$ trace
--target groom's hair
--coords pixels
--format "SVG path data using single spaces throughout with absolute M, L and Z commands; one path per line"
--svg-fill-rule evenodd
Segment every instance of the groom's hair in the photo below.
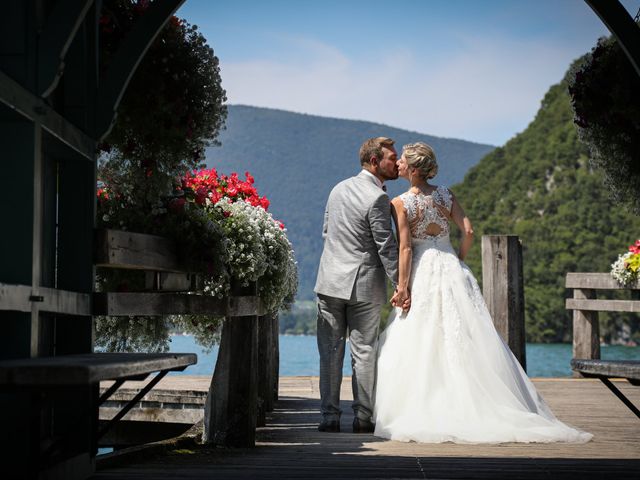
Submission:
M 366 140 L 361 147 L 359 153 L 361 165 L 369 164 L 371 157 L 376 157 L 379 161 L 383 156 L 382 148 L 385 147 L 389 148 L 393 146 L 395 142 L 393 139 L 386 137 L 376 137 Z

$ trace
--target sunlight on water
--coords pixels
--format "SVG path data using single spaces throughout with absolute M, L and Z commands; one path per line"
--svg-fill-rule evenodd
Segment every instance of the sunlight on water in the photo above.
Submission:
M 280 335 L 280 376 L 296 376 L 319 375 L 319 359 L 315 336 L 296 336 Z M 571 376 L 570 362 L 572 348 L 570 344 L 527 344 L 526 348 L 527 362 L 527 372 L 530 377 L 566 377 Z M 194 375 L 211 375 L 213 371 L 217 354 L 217 347 L 209 353 L 203 352 L 202 348 L 196 344 L 192 336 L 184 335 L 176 335 L 171 337 L 170 352 L 197 353 L 198 357 L 198 364 L 188 367 L 184 372 L 173 372 L 173 374 Z M 640 360 L 640 347 L 604 346 L 601 349 L 603 359 Z M 347 353 L 343 371 L 344 375 L 352 375 L 349 357 Z

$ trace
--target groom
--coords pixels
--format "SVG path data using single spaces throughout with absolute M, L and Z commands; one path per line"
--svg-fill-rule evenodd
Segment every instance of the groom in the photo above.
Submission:
M 318 427 L 319 431 L 339 432 L 341 411 L 339 404 L 346 334 L 348 329 L 353 371 L 352 379 L 354 420 L 353 431 L 357 433 L 373 432 L 375 426 L 372 422 L 378 335 L 381 307 L 387 300 L 385 275 L 397 286 L 398 249 L 391 225 L 391 205 L 383 182 L 398 178 L 397 155 L 393 140 L 384 136 L 366 140 L 360 149 L 361 173 L 337 184 L 330 193 L 325 211 L 323 231 L 324 246 L 315 288 L 318 298 L 317 340 L 320 357 L 320 388 L 322 421 Z

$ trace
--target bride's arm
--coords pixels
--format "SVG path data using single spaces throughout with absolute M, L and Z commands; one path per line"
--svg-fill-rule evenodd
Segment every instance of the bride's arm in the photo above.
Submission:
M 463 237 L 461 242 L 458 256 L 463 262 L 473 242 L 473 238 L 474 234 L 471 222 L 464 212 L 458 201 L 451 191 L 452 199 L 452 205 L 451 216 L 454 221 L 462 233 Z
M 410 300 L 409 282 L 411 267 L 412 250 L 411 241 L 411 235 L 406 212 L 402 200 L 397 197 L 392 200 L 392 210 L 398 234 L 399 248 L 398 279 L 397 293 L 393 296 L 396 300 L 396 306 L 401 306 L 406 310 L 410 304 L 406 300 Z

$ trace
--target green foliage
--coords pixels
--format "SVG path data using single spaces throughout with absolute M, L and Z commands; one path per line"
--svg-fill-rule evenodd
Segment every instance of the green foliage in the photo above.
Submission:
M 99 185 L 103 182 L 108 186 L 98 205 L 98 226 L 133 230 L 138 232 L 163 235 L 175 240 L 180 252 L 190 252 L 183 262 L 197 271 L 206 266 L 207 273 L 224 273 L 218 253 L 224 249 L 222 232 L 198 209 L 189 209 L 182 215 L 167 215 L 166 201 L 172 195 L 176 178 L 201 165 L 205 147 L 216 144 L 215 140 L 226 119 L 226 95 L 221 83 L 218 60 L 196 27 L 173 16 L 150 47 L 138 66 L 119 105 L 115 124 L 102 145 L 98 168 Z M 141 317 L 128 319 L 103 317 L 96 320 L 96 345 L 107 350 L 130 351 L 165 351 L 168 347 L 168 324 L 164 319 Z M 146 14 L 149 1 L 107 0 L 102 5 L 100 24 L 100 76 L 105 76 L 123 42 L 135 23 Z M 123 291 L 139 281 L 136 273 L 98 272 L 98 288 L 113 291 Z M 209 326 L 216 324 L 217 319 L 209 319 Z M 199 320 L 186 318 L 190 325 Z
M 606 182 L 616 202 L 624 205 L 637 214 L 640 213 L 640 125 L 640 76 L 616 40 L 611 37 L 600 39 L 590 54 L 586 55 L 582 62 L 576 62 L 571 72 L 569 88 L 579 136 L 589 149 L 593 166 L 604 172 Z
M 304 335 L 315 335 L 317 331 L 317 304 L 313 301 L 298 301 L 288 310 L 279 312 L 279 330 L 281 334 Z
M 191 25 L 183 19 L 172 17 L 149 48 L 132 77 L 118 110 L 118 118 L 102 149 L 117 149 L 127 161 L 134 163 L 144 162 L 141 168 L 165 171 L 187 168 L 196 168 L 202 160 L 204 148 L 212 143 L 223 127 L 226 117 L 226 94 L 221 85 L 219 62 L 213 51 L 195 25 Z M 133 26 L 146 12 L 149 3 L 126 0 L 108 0 L 103 3 L 100 34 L 102 70 L 107 71 L 114 55 Z
M 564 309 L 567 290 L 563 287 L 566 272 L 608 272 L 612 263 L 638 235 L 640 219 L 612 202 L 609 188 L 603 184 L 603 173 L 589 164 L 587 148 L 578 140 L 565 78 L 560 84 L 552 86 L 543 99 L 539 112 L 526 130 L 484 158 L 466 174 L 463 182 L 451 187 L 473 224 L 477 239 L 466 261 L 481 281 L 480 237 L 489 234 L 516 234 L 521 238 L 523 245 L 527 340 L 533 342 L 558 342 L 571 340 L 571 312 Z M 603 315 L 604 337 L 616 336 L 616 331 L 623 322 L 630 322 L 634 331 L 638 329 L 637 319 L 620 314 Z

